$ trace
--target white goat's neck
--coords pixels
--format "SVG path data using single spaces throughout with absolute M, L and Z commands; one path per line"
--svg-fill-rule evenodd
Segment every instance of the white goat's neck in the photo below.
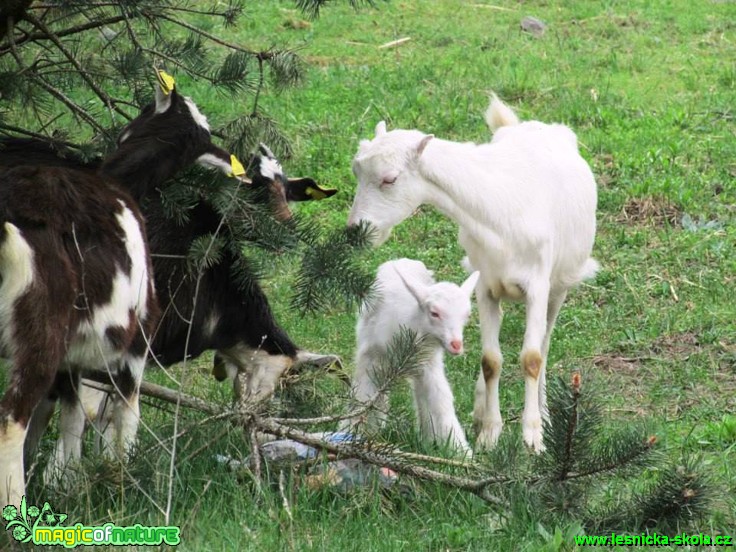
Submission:
M 496 195 L 503 192 L 492 185 L 481 189 L 477 182 L 488 182 L 489 174 L 481 174 L 479 169 L 466 161 L 473 151 L 480 147 L 472 143 L 457 143 L 435 138 L 430 142 L 420 160 L 418 173 L 429 185 L 425 191 L 423 202 L 432 205 L 461 226 L 468 226 L 475 222 L 487 225 L 489 221 L 499 220 L 500 213 L 494 213 L 494 205 L 504 205 Z

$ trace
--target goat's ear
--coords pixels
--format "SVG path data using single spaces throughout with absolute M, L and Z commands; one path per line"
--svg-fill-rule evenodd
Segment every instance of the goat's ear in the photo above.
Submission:
M 265 144 L 261 142 L 259 145 L 258 150 L 260 154 L 270 158 L 275 158 L 274 154 L 273 153 L 269 147 Z
M 406 287 L 415 298 L 420 306 L 424 305 L 427 297 L 426 289 L 422 286 L 409 281 L 404 276 L 395 266 L 393 267 Z
M 471 297 L 479 279 L 480 273 L 479 271 L 475 271 L 466 279 L 461 286 L 461 290 L 469 297 Z
M 198 164 L 207 168 L 215 169 L 220 171 L 231 177 L 236 177 L 248 183 L 250 182 L 244 178 L 245 170 L 241 162 L 233 155 L 218 147 L 213 144 L 207 151 L 199 156 L 196 160 Z
M 419 158 L 428 144 L 434 137 L 432 133 L 423 137 L 417 145 L 416 148 L 416 154 Z
M 173 77 L 162 69 L 156 69 L 155 72 L 158 83 L 155 96 L 155 113 L 162 113 L 168 110 L 171 105 L 173 95 L 175 91 L 175 81 Z
M 327 189 L 320 187 L 312 178 L 295 178 L 297 179 L 287 178 L 286 195 L 287 201 L 297 201 L 320 200 L 333 196 L 337 193 L 337 189 Z
M 386 134 L 387 130 L 386 123 L 385 121 L 381 121 L 376 125 L 375 130 L 375 136 L 377 137 Z

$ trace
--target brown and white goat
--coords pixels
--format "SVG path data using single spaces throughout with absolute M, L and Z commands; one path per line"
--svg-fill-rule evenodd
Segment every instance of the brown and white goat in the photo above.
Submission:
M 147 355 L 148 339 L 159 317 L 143 218 L 134 200 L 125 190 L 142 183 L 155 187 L 195 161 L 233 173 L 234 157 L 211 143 L 207 122 L 190 99 L 180 97 L 165 82 L 160 71 L 155 116 L 146 110 L 128 126 L 126 140 L 110 158 L 116 160 L 113 171 L 104 166 L 99 171 L 33 164 L 33 155 L 23 165 L 0 167 L 0 356 L 12 359 L 5 393 L 0 401 L 0 504 L 19 504 L 25 492 L 23 450 L 30 420 L 39 404 L 58 397 L 62 399 L 61 443 L 50 463 L 52 473 L 66 462 L 80 456 L 84 415 L 76 395 L 81 369 L 106 368 L 117 391 L 112 400 L 112 423 L 104 434 L 108 452 L 126 453 L 134 441 L 139 419 L 138 392 Z M 40 431 L 34 431 L 31 440 L 40 437 Z

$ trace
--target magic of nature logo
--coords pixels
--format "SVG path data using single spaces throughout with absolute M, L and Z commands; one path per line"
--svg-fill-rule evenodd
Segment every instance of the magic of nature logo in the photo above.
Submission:
M 48 501 L 40 507 L 28 504 L 24 495 L 19 506 L 7 505 L 2 509 L 2 520 L 5 524 L 5 528 L 17 542 L 37 545 L 61 545 L 67 548 L 71 548 L 81 545 L 141 546 L 176 545 L 180 544 L 180 528 L 176 526 L 144 526 L 140 524 L 129 526 L 119 526 L 109 522 L 99 526 L 86 526 L 80 523 L 64 525 L 68 518 L 67 514 L 54 512 Z

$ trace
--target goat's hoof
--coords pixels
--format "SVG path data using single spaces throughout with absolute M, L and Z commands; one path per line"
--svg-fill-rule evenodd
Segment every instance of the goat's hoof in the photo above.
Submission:
M 484 426 L 478 433 L 476 441 L 476 449 L 481 450 L 490 450 L 496 446 L 502 431 L 503 423 L 496 423 Z
M 546 450 L 546 448 L 543 443 L 542 423 L 541 418 L 537 420 L 523 421 L 523 439 L 527 446 L 536 454 L 540 454 Z

